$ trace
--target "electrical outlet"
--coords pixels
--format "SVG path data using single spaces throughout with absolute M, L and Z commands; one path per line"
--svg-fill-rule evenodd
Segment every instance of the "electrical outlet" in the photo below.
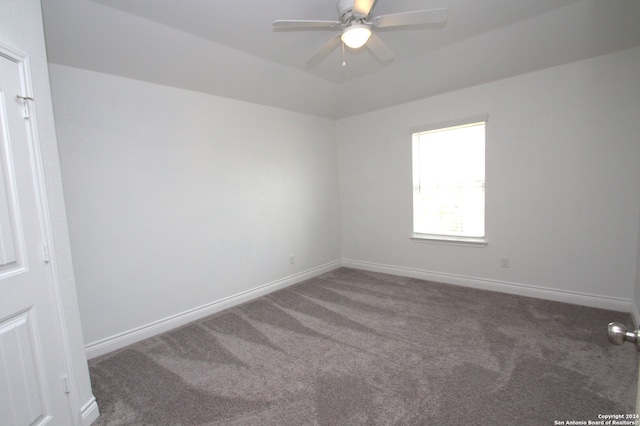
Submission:
M 503 268 L 509 268 L 510 266 L 510 261 L 509 257 L 501 257 L 500 262 L 500 266 Z
M 294 255 L 290 255 L 289 257 L 289 261 L 291 265 L 295 264 L 295 257 Z

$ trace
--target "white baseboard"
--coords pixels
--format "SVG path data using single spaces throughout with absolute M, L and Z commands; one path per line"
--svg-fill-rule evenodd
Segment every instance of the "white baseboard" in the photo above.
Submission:
M 88 360 L 124 347 L 204 317 L 251 300 L 256 298 L 336 269 L 342 266 L 342 262 L 338 260 L 257 287 L 220 300 L 214 301 L 187 311 L 176 314 L 171 316 L 101 340 L 87 344 L 85 349 Z
M 619 298 L 575 292 L 502 281 L 456 275 L 402 267 L 353 260 L 343 259 L 342 265 L 345 267 L 402 276 L 455 285 L 512 294 L 573 304 L 631 313 L 635 322 L 640 318 L 635 304 L 631 299 Z
M 640 314 L 634 300 L 560 290 L 517 283 L 456 275 L 347 259 L 326 264 L 255 288 L 154 322 L 86 345 L 85 347 L 87 358 L 91 359 L 167 331 L 212 314 L 297 283 L 336 269 L 342 266 L 352 268 L 415 278 L 449 284 L 568 303 L 617 311 L 630 313 L 636 326 L 640 326 Z M 92 415 L 93 408 L 87 407 L 87 416 Z M 97 415 L 97 404 L 94 409 Z M 83 419 L 85 410 L 83 407 Z
M 89 426 L 98 419 L 99 415 L 99 410 L 96 399 L 92 397 L 81 409 L 81 417 L 83 426 Z

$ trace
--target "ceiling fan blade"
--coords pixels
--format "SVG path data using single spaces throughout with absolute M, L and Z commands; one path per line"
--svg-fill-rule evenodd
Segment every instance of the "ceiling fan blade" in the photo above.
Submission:
M 357 15 L 363 18 L 367 17 L 371 12 L 377 0 L 355 0 L 352 8 L 352 12 Z
M 332 38 L 315 53 L 312 57 L 307 60 L 306 65 L 307 67 L 312 68 L 320 64 L 325 58 L 340 42 L 340 34 Z
M 327 29 L 338 28 L 341 26 L 341 22 L 337 21 L 313 20 L 277 20 L 272 23 L 273 27 L 279 28 L 283 28 L 316 29 Z
M 387 62 L 393 59 L 394 55 L 390 48 L 382 41 L 382 39 L 375 34 L 372 34 L 366 45 L 377 58 L 381 62 Z
M 445 22 L 447 19 L 448 13 L 447 9 L 431 9 L 429 10 L 425 10 L 401 13 L 378 16 L 372 19 L 372 23 L 375 27 L 382 28 L 405 26 L 426 24 L 441 23 Z

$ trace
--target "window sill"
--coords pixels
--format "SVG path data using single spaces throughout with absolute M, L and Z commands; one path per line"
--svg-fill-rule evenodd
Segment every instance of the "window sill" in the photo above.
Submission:
M 421 242 L 441 244 L 464 245 L 468 246 L 483 247 L 487 246 L 488 242 L 484 237 L 466 237 L 443 235 L 423 234 L 415 233 L 410 236 L 410 239 L 417 242 Z

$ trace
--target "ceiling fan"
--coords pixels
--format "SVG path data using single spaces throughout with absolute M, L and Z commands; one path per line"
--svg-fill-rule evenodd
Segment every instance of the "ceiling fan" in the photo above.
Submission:
M 339 21 L 315 20 L 275 20 L 272 25 L 277 29 L 326 30 L 341 30 L 341 34 L 334 36 L 312 56 L 305 64 L 309 67 L 316 67 L 341 41 L 347 46 L 354 50 L 366 45 L 379 61 L 386 62 L 393 58 L 393 52 L 379 37 L 372 33 L 372 28 L 391 28 L 440 23 L 446 22 L 447 16 L 447 9 L 434 9 L 384 15 L 371 17 L 371 12 L 378 0 L 338 0 L 337 6 Z

